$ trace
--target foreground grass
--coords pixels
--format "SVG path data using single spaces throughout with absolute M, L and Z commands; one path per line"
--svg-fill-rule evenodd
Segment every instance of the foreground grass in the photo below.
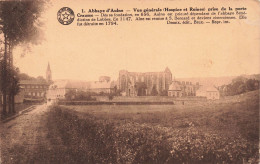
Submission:
M 58 153 L 56 157 L 59 162 L 72 163 L 224 163 L 257 163 L 258 157 L 259 123 L 259 96 L 258 92 L 252 92 L 245 95 L 228 98 L 224 100 L 213 102 L 196 103 L 183 106 L 92 106 L 77 107 L 75 106 L 67 107 L 63 107 L 57 106 L 52 109 L 48 120 L 49 135 L 54 144 L 59 143 Z

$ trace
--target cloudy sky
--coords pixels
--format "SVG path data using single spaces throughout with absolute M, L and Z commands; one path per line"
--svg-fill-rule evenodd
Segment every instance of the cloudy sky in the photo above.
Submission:
M 56 1 L 46 10 L 42 16 L 45 23 L 45 40 L 39 45 L 35 46 L 23 57 L 20 56 L 21 52 L 21 48 L 17 47 L 15 51 L 15 65 L 19 67 L 21 71 L 33 76 L 45 76 L 48 61 L 50 63 L 53 74 L 53 79 L 70 79 L 97 80 L 99 76 L 104 75 L 110 76 L 114 79 L 117 79 L 119 70 L 124 69 L 135 72 L 144 72 L 163 71 L 167 65 L 175 78 L 192 77 L 212 77 L 260 73 L 260 31 L 259 33 L 260 20 L 259 1 L 230 1 L 226 2 L 212 1 L 196 1 L 197 4 L 191 1 L 145 1 L 141 0 L 135 1 L 121 1 L 113 0 L 109 2 L 105 1 L 93 2 L 95 1 L 63 1 Z M 182 8 L 187 7 L 247 7 L 248 19 L 242 20 L 235 20 L 228 24 L 212 25 L 208 24 L 202 25 L 167 25 L 165 21 L 143 22 L 135 22 L 121 23 L 117 26 L 88 26 L 78 27 L 75 19 L 71 25 L 65 26 L 60 24 L 57 20 L 57 11 L 64 6 L 69 7 L 74 10 L 75 15 L 83 9 L 95 9 L 118 8 L 126 10 L 131 10 L 135 7 L 144 8 L 151 8 L 166 7 L 173 8 L 178 7 Z

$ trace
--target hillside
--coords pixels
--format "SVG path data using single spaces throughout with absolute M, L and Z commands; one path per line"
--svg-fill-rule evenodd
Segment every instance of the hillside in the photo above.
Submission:
M 218 86 L 225 85 L 231 83 L 234 78 L 239 77 L 237 76 L 224 76 L 220 77 L 200 77 L 184 78 L 176 78 L 177 81 L 189 81 L 193 83 L 194 85 L 197 81 L 198 82 L 202 85 L 213 85 Z M 251 75 L 240 75 L 243 77 L 250 79 L 255 79 L 260 80 L 260 74 L 253 74 Z

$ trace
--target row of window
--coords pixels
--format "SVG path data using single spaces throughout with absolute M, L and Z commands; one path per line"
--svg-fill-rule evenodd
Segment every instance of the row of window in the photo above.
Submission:
M 24 95 L 32 96 L 36 96 L 43 97 L 44 96 L 44 92 L 29 92 Z
M 47 89 L 47 86 L 43 85 L 24 85 L 24 88 L 40 88 Z
M 169 91 L 168 96 L 172 96 L 179 97 L 183 94 L 180 92 L 170 92 Z
M 212 92 L 212 94 L 210 91 L 209 96 L 218 96 L 218 95 L 217 91 L 216 93 Z

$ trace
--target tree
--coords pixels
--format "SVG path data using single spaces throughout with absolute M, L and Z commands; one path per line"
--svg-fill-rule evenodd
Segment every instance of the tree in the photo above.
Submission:
M 108 96 L 108 98 L 110 101 L 113 100 L 114 96 L 114 94 L 110 93 Z
M 33 80 L 35 78 L 28 76 L 30 75 L 28 75 L 24 73 L 20 73 L 19 75 L 19 79 L 22 80 Z
M 248 79 L 250 80 L 247 80 L 245 84 L 247 91 L 252 91 L 258 88 L 255 87 L 255 83 L 257 83 L 257 80 L 253 79 Z
M 145 96 L 146 95 L 146 91 L 147 87 L 145 83 L 143 82 L 138 82 L 135 84 L 135 88 L 137 91 L 137 96 Z
M 45 77 L 39 76 L 35 79 L 40 82 L 47 83 L 47 81 L 43 78 Z
M 8 67 L 13 67 L 13 60 L 12 56 L 13 56 L 12 52 L 13 48 L 19 44 L 26 44 L 30 43 L 34 44 L 38 44 L 41 39 L 39 39 L 39 35 L 40 37 L 42 32 L 39 27 L 43 24 L 39 21 L 40 14 L 43 10 L 42 6 L 47 1 L 34 0 L 36 1 L 6 1 L 0 2 L 0 32 L 3 34 L 4 50 L 1 67 L 1 89 L 3 96 L 3 115 L 6 115 L 7 96 L 8 92 L 7 88 L 10 83 L 8 83 L 9 80 L 15 80 L 14 78 L 6 79 L 12 77 L 8 75 Z M 15 81 L 10 84 L 15 84 Z M 10 86 L 15 87 L 14 85 Z
M 9 74 L 8 73 L 9 77 L 8 78 L 10 81 L 8 90 L 9 94 L 9 112 L 11 113 L 15 113 L 15 94 L 16 96 L 19 92 L 20 87 L 19 86 L 19 75 L 18 77 L 19 70 L 18 68 L 14 68 L 10 67 Z
M 230 84 L 221 86 L 220 89 L 222 95 L 230 96 L 244 93 L 250 91 L 256 90 L 259 89 L 259 80 L 253 79 L 249 79 L 240 76 L 232 80 L 232 82 Z
M 69 89 L 65 95 L 66 100 L 71 100 L 75 99 L 76 95 L 76 90 L 72 89 L 70 89 L 70 91 Z
M 168 96 L 168 94 L 167 90 L 162 90 L 162 93 L 161 91 L 160 96 Z
M 155 85 L 154 85 L 151 92 L 151 95 L 154 96 L 158 95 L 158 92 Z

